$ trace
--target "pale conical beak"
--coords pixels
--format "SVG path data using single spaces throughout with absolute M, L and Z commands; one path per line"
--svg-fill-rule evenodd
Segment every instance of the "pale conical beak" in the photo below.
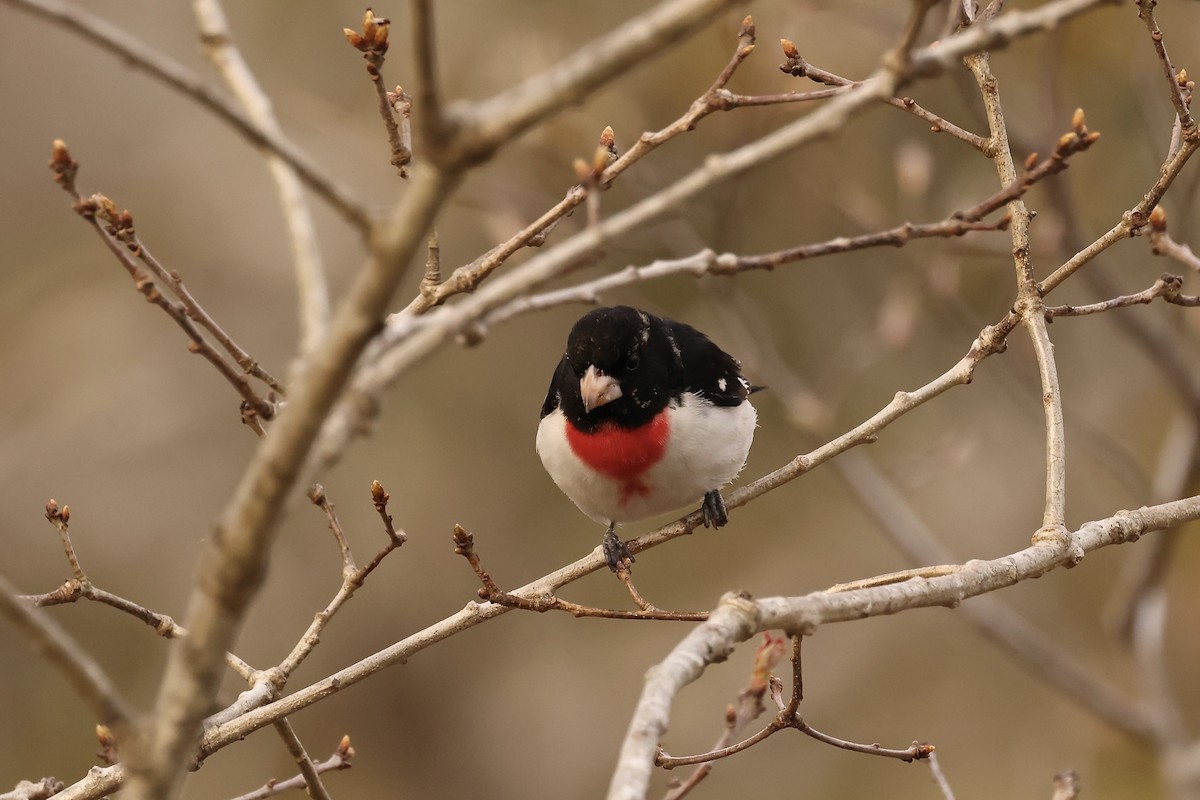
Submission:
M 606 404 L 621 397 L 622 393 L 618 381 L 614 378 L 605 374 L 592 365 L 587 370 L 580 381 L 580 390 L 584 406 L 586 412 L 590 413 L 593 409 Z

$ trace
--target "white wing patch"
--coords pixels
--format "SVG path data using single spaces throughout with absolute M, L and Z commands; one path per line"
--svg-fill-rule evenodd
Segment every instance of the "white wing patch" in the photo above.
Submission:
M 723 393 L 725 392 L 727 387 L 727 383 L 726 379 L 722 377 L 718 379 L 717 384 L 719 391 Z

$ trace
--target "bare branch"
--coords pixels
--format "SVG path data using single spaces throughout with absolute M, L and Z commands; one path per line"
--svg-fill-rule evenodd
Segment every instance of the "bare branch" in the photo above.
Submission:
M 239 796 L 231 800 L 263 800 L 287 792 L 311 786 L 304 775 L 298 775 L 282 781 L 273 780 L 256 790 Z M 332 756 L 325 761 L 312 764 L 313 770 L 317 775 L 332 771 L 348 769 L 353 766 L 352 761 L 355 755 L 355 750 L 351 745 L 349 736 L 344 736 Z
M 127 732 L 133 719 L 132 712 L 111 681 L 101 668 L 68 633 L 43 611 L 36 609 L 17 597 L 15 588 L 4 575 L 0 574 L 0 615 L 6 618 L 27 637 L 33 647 L 48 664 L 59 671 L 100 722 L 123 733 Z
M 252 120 L 238 108 L 219 96 L 197 76 L 181 64 L 130 35 L 125 31 L 75 5 L 59 0 L 3 0 L 16 7 L 55 23 L 98 46 L 194 100 L 257 147 L 269 150 L 290 165 L 301 179 L 365 237 L 371 226 L 371 218 L 365 207 L 330 177 L 322 173 L 314 161 L 282 134 L 275 135 Z
M 456 135 L 432 157 L 456 163 L 484 160 L 500 147 L 539 121 L 556 113 L 624 74 L 633 67 L 647 62 L 670 46 L 684 39 L 734 4 L 734 0 L 666 0 L 579 49 L 576 53 L 543 72 L 479 104 L 451 106 L 446 112 L 446 124 Z
M 314 223 L 299 172 L 272 148 L 262 147 L 263 154 L 275 183 L 287 229 L 297 283 L 301 337 L 298 353 L 304 354 L 314 349 L 323 337 L 328 325 L 330 306 L 325 274 Z M 270 100 L 257 81 L 234 41 L 220 0 L 193 0 L 193 9 L 205 51 L 253 122 L 274 140 L 282 139 L 283 132 L 273 112 Z
M 143 800 L 168 794 L 199 731 L 199 722 L 216 692 L 219 676 L 217 667 L 241 625 L 243 614 L 262 581 L 274 532 L 278 526 L 284 501 L 296 482 L 307 453 L 325 417 L 384 312 L 408 262 L 421 243 L 437 209 L 444 201 L 455 180 L 434 167 L 419 170 L 389 222 L 374 236 L 372 255 L 336 312 L 328 336 L 298 375 L 288 403 L 247 469 L 203 556 L 198 583 L 190 599 L 186 626 L 190 633 L 171 654 L 160 690 L 147 749 L 126 761 L 132 777 L 128 787 L 132 799 Z
M 313 800 L 332 800 L 320 777 L 320 771 L 310 758 L 289 720 L 285 718 L 275 721 L 274 726 L 284 743 L 289 753 L 296 763 L 308 795 Z
M 1036 537 L 1028 548 L 994 560 L 972 560 L 952 575 L 834 594 L 819 592 L 799 597 L 754 599 L 728 594 L 706 622 L 699 624 L 662 662 L 648 672 L 644 688 L 621 751 L 609 793 L 609 798 L 635 798 L 644 796 L 659 739 L 667 727 L 671 703 L 683 687 L 699 678 L 707 665 L 724 659 L 734 645 L 764 630 L 783 630 L 793 635 L 815 632 L 823 625 L 895 613 L 921 607 L 956 606 L 968 598 L 1040 576 L 1057 567 L 1078 563 L 1076 554 L 1135 540 L 1145 533 L 1200 518 L 1200 495 L 1134 511 L 1123 511 L 1103 520 L 1088 523 L 1070 535 L 1070 546 Z

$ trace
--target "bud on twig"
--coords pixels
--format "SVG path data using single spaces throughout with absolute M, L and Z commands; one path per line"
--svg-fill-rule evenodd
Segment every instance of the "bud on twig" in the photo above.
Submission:
M 1149 223 L 1152 229 L 1157 232 L 1165 232 L 1167 229 L 1167 213 L 1161 205 L 1154 208 L 1149 217 Z

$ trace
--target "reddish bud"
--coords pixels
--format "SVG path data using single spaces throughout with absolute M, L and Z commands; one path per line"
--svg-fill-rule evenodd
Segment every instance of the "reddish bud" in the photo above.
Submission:
M 371 484 L 370 490 L 373 502 L 377 505 L 383 505 L 390 501 L 390 496 L 378 480 L 373 480 Z
M 756 35 L 756 29 L 752 15 L 746 15 L 742 21 L 739 33 L 739 38 L 750 38 L 752 41 Z
M 45 514 L 46 518 L 52 521 L 58 517 L 60 513 L 59 507 L 56 501 L 52 498 L 46 503 L 45 510 Z
M 311 502 L 315 505 L 321 505 L 326 502 L 326 497 L 324 489 L 321 484 L 313 484 L 309 491 L 308 496 Z
M 785 39 L 781 39 L 780 42 L 785 58 L 794 59 L 799 57 L 799 53 L 797 47 L 791 40 Z
M 95 731 L 98 742 L 103 747 L 111 747 L 117 742 L 110 728 L 102 724 L 95 725 Z
M 337 748 L 337 753 L 344 759 L 348 761 L 355 756 L 355 751 L 352 745 L 350 737 L 348 735 L 344 735 L 340 741 Z
M 1038 152 L 1031 152 L 1024 162 L 1024 169 L 1028 171 L 1033 169 L 1036 165 L 1038 161 Z
M 1167 230 L 1167 215 L 1165 209 L 1161 206 L 1156 206 L 1149 216 L 1149 223 L 1154 231 L 1163 232 Z
M 60 518 L 64 524 L 68 523 L 70 519 L 70 510 L 69 505 L 64 505 L 61 510 L 59 514 Z

